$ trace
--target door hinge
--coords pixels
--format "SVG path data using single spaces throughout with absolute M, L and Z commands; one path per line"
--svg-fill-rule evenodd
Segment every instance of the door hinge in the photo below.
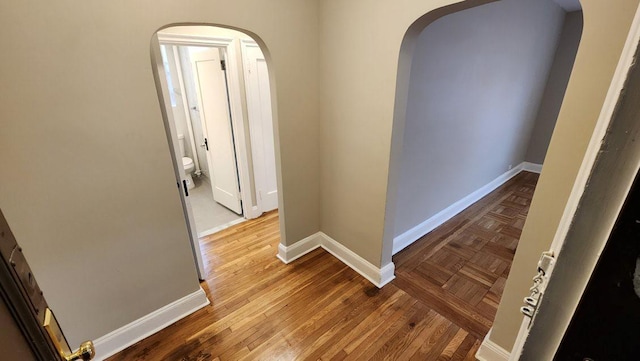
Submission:
M 222 60 L 220 61 L 221 65 L 221 69 L 224 71 L 226 71 L 226 60 Z

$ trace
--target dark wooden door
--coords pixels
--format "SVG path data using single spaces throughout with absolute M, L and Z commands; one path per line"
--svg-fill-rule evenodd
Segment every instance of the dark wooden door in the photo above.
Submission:
M 37 360 L 36 354 L 33 351 L 28 339 L 22 331 L 9 308 L 9 306 L 3 299 L 0 303 L 0 355 L 8 360 Z
M 0 212 L 0 360 L 53 360 L 57 361 L 61 359 L 43 326 L 44 317 L 47 305 L 31 271 L 1 211 Z
M 556 355 L 555 360 L 561 361 L 584 360 L 605 361 L 640 360 L 640 290 L 636 293 L 635 288 L 640 288 L 638 276 L 640 272 L 640 183 L 637 175 L 634 183 L 594 272 Z M 634 287 L 634 275 L 636 279 Z

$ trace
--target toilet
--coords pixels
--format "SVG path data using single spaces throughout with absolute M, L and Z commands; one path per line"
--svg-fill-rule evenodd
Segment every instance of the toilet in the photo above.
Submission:
M 178 134 L 178 138 L 180 151 L 182 159 L 182 162 L 184 169 L 186 177 L 185 178 L 187 185 L 187 189 L 193 189 L 195 186 L 193 179 L 192 174 L 195 168 L 193 160 L 190 158 L 185 156 L 185 143 L 183 134 Z

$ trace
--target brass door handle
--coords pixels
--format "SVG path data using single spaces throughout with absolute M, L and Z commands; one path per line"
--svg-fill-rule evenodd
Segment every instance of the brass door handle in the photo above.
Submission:
M 79 349 L 72 353 L 73 354 L 62 356 L 68 361 L 72 361 L 79 360 L 88 361 L 92 360 L 95 355 L 95 348 L 92 341 L 85 341 L 80 345 Z
M 91 341 L 86 341 L 81 344 L 78 350 L 71 352 L 68 344 L 52 311 L 48 308 L 46 308 L 44 321 L 43 325 L 62 359 L 66 361 L 73 361 L 80 360 L 87 361 L 92 360 L 95 355 L 95 347 Z

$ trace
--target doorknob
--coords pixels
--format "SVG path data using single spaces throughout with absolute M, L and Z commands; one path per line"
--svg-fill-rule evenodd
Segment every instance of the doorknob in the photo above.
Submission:
M 78 350 L 71 352 L 68 344 L 52 311 L 48 308 L 46 308 L 44 321 L 43 325 L 62 359 L 66 361 L 73 361 L 80 360 L 87 361 L 92 360 L 95 355 L 95 347 L 91 341 L 86 341 L 81 344 Z
M 78 350 L 71 354 L 67 356 L 62 356 L 68 361 L 72 361 L 79 360 L 88 361 L 92 360 L 95 355 L 95 348 L 92 341 L 84 341 L 80 346 Z
M 209 148 L 208 146 L 208 142 L 207 138 L 204 138 L 204 140 L 202 144 L 200 144 L 200 146 L 205 148 L 208 152 Z

